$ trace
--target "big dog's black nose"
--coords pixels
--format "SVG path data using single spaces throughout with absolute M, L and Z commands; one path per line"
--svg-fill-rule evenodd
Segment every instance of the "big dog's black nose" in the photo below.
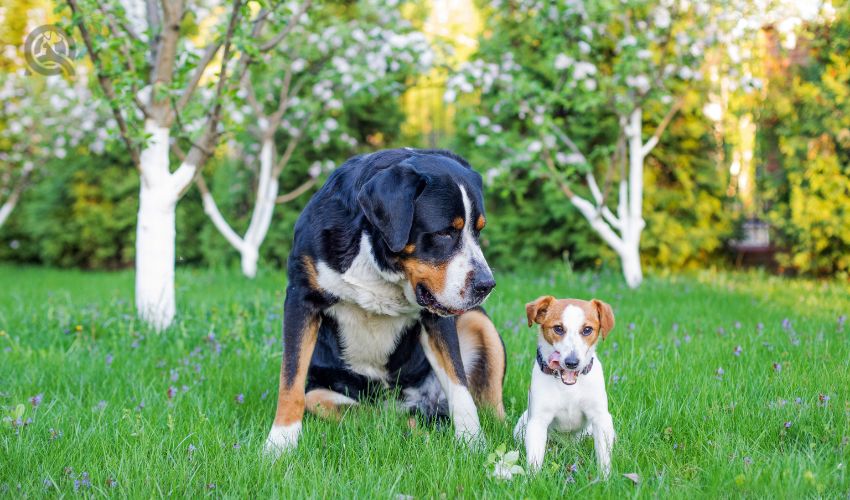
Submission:
M 479 281 L 473 281 L 473 290 L 476 296 L 481 297 L 485 296 L 495 287 L 496 283 L 492 276 L 491 276 Z

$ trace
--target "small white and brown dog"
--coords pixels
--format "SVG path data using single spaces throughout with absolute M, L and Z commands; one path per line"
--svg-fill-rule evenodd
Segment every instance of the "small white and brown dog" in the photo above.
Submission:
M 595 358 L 596 345 L 600 337 L 604 340 L 614 326 L 614 316 L 610 305 L 598 300 L 556 299 L 551 296 L 543 296 L 526 305 L 528 325 L 539 324 L 537 356 L 533 368 L 527 408 L 514 429 L 514 436 L 518 441 L 524 439 L 529 470 L 538 471 L 542 464 L 550 430 L 565 433 L 571 433 L 578 438 L 588 435 L 593 437 L 597 460 L 603 477 L 610 475 L 612 446 L 615 438 L 613 421 L 608 409 L 608 401 L 601 361 Z

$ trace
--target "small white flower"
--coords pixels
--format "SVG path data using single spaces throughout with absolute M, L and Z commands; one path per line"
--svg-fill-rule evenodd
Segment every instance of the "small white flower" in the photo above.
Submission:
M 292 62 L 291 67 L 292 71 L 296 73 L 298 73 L 302 71 L 306 68 L 307 64 L 305 60 L 300 58 Z
M 555 69 L 560 71 L 566 69 L 571 66 L 574 60 L 569 56 L 562 53 L 557 55 L 555 59 L 554 64 Z
M 477 136 L 475 140 L 475 144 L 478 146 L 482 146 L 486 144 L 488 140 L 488 136 L 484 135 L 485 134 L 481 134 Z
M 540 152 L 542 149 L 542 143 L 537 140 L 533 140 L 528 146 L 528 151 L 535 153 Z
M 590 53 L 591 52 L 591 48 L 590 44 L 584 41 L 580 41 L 578 44 L 579 50 L 581 53 L 586 55 Z

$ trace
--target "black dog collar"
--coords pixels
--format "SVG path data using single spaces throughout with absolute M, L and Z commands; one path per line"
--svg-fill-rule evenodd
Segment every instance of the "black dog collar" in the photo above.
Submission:
M 543 373 L 547 375 L 552 375 L 556 377 L 556 378 L 560 378 L 560 370 L 553 370 L 549 368 L 548 363 L 544 360 L 540 351 L 538 347 L 537 352 L 537 361 L 538 365 Z M 585 375 L 589 373 L 593 366 L 593 357 L 587 365 L 580 373 L 581 375 Z

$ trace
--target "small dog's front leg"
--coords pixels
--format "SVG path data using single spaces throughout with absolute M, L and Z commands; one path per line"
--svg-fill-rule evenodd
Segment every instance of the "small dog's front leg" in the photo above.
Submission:
M 525 426 L 525 436 L 526 456 L 528 464 L 529 472 L 536 472 L 540 470 L 544 457 L 548 434 L 549 422 L 544 419 L 533 416 L 530 415 Z
M 455 434 L 458 439 L 472 445 L 481 445 L 483 440 L 477 409 L 470 391 L 461 358 L 454 318 L 444 318 L 433 316 L 423 318 L 424 331 L 420 338 L 424 353 L 435 373 L 446 396 L 449 410 L 455 429 Z
M 607 411 L 592 420 L 592 432 L 597 460 L 603 478 L 608 479 L 611 469 L 611 455 L 615 434 L 612 417 Z

